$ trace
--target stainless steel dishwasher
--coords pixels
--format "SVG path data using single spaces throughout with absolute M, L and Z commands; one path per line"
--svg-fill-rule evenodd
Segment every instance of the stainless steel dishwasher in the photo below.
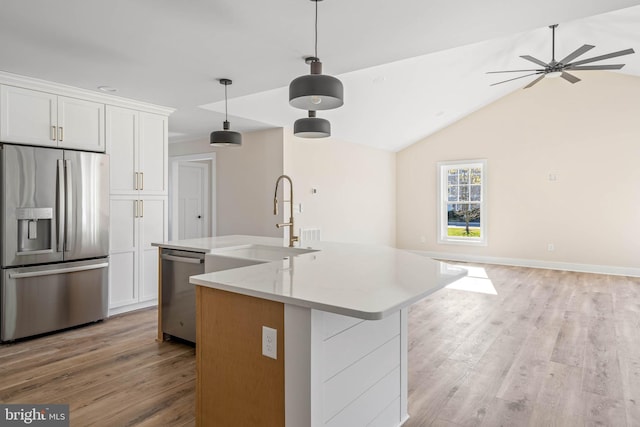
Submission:
M 195 292 L 195 286 L 189 283 L 189 276 L 204 274 L 204 265 L 205 253 L 200 253 L 180 250 L 162 249 L 162 326 L 163 332 L 172 336 L 195 343 L 196 339 Z

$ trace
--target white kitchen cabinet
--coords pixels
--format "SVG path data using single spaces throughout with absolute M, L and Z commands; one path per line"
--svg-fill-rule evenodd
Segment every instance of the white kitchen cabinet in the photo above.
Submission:
M 105 131 L 104 104 L 30 89 L 5 85 L 0 85 L 0 141 L 5 142 L 77 149 L 100 152 L 105 152 Z
M 120 107 L 106 106 L 106 127 L 107 151 L 111 157 L 111 194 L 120 194 L 166 195 L 168 184 L 168 126 L 167 117 L 162 115 L 142 112 Z
M 157 304 L 158 274 L 158 249 L 150 243 L 165 241 L 167 236 L 167 198 L 150 196 L 141 198 L 126 195 L 118 196 L 111 196 L 110 236 L 111 240 L 110 250 L 109 299 L 109 306 L 110 314 L 114 314 Z
M 168 151 L 167 116 L 108 105 L 106 109 L 106 149 L 110 156 L 111 212 L 111 275 L 109 309 L 112 314 L 157 304 L 158 294 L 158 250 L 150 244 L 167 240 L 168 219 L 167 215 Z

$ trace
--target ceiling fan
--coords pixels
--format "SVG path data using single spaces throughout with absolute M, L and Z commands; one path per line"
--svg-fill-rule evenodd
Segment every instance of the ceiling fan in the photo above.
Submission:
M 492 86 L 535 75 L 541 75 L 523 88 L 526 89 L 536 84 L 545 77 L 561 77 L 571 83 L 575 83 L 581 80 L 567 71 L 572 70 L 617 70 L 622 68 L 626 64 L 589 65 L 585 65 L 593 62 L 635 53 L 633 49 L 627 49 L 578 61 L 571 62 L 596 46 L 586 44 L 576 50 L 558 62 L 555 58 L 555 30 L 558 24 L 548 26 L 552 31 L 552 58 L 550 62 L 546 63 L 536 58 L 529 55 L 519 56 L 542 67 L 535 69 L 527 69 L 503 71 L 493 71 L 486 74 L 520 72 L 532 72 L 532 73 L 514 78 L 491 84 Z

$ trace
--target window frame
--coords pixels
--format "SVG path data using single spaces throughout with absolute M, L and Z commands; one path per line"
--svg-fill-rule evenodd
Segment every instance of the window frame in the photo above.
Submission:
M 488 181 L 487 176 L 487 159 L 476 159 L 472 160 L 443 161 L 437 163 L 437 184 L 438 188 L 437 195 L 437 244 L 467 245 L 474 246 L 487 246 L 487 224 L 488 220 L 487 185 Z M 480 225 L 480 238 L 460 237 L 448 236 L 448 214 L 447 207 L 449 203 L 448 196 L 448 170 L 452 168 L 476 168 L 481 167 L 482 180 L 481 184 L 480 205 L 481 218 Z

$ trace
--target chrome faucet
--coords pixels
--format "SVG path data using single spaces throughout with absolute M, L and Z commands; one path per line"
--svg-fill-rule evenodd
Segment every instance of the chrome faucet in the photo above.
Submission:
M 296 242 L 300 239 L 294 235 L 294 219 L 293 212 L 294 208 L 293 195 L 293 185 L 292 181 L 290 177 L 286 175 L 282 175 L 278 177 L 276 182 L 274 198 L 274 215 L 278 215 L 278 203 L 277 196 L 278 186 L 281 180 L 285 179 L 289 181 L 290 189 L 290 199 L 288 200 L 290 204 L 290 218 L 288 223 L 284 223 L 276 224 L 276 227 L 279 228 L 289 226 L 289 247 L 294 247 L 294 242 Z M 282 201 L 287 203 L 287 200 Z

